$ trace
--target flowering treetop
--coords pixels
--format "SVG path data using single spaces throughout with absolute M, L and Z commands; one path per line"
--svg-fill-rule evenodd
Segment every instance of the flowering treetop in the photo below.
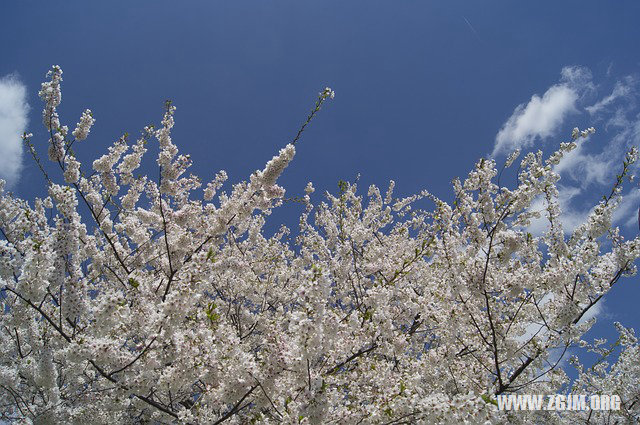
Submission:
M 299 200 L 305 207 L 295 239 L 284 226 L 269 239 L 262 232 L 268 214 L 286 200 L 277 180 L 295 154 L 302 131 L 334 91 L 325 88 L 296 138 L 249 178 L 221 192 L 228 175 L 222 170 L 208 184 L 186 173 L 192 162 L 171 140 L 175 108 L 168 102 L 160 127 L 147 126 L 136 143 L 123 136 L 86 170 L 74 155 L 72 145 L 87 138 L 95 119 L 87 109 L 72 132 L 60 120 L 62 69 L 53 67 L 39 94 L 44 101 L 43 122 L 50 134 L 48 157 L 59 167 L 63 181 L 47 174 L 28 135 L 24 139 L 45 176 L 49 195 L 30 204 L 3 191 L 0 197 L 0 276 L 4 308 L 0 320 L 0 418 L 25 423 L 232 423 L 492 423 L 569 422 L 608 419 L 598 412 L 503 412 L 496 409 L 495 396 L 512 393 L 611 393 L 621 396 L 622 409 L 608 414 L 629 422 L 640 415 L 640 351 L 633 331 L 619 325 L 622 352 L 615 364 L 606 363 L 610 352 L 600 340 L 591 346 L 581 338 L 594 322 L 580 319 L 625 275 L 635 274 L 640 240 L 625 241 L 612 225 L 612 213 L 619 202 L 622 183 L 638 153 L 630 150 L 615 186 L 568 239 L 562 229 L 554 165 L 594 129 L 579 131 L 546 160 L 540 152 L 526 154 L 519 164 L 517 188 L 498 185 L 496 161 L 481 159 L 465 180 L 454 180 L 455 201 L 451 205 L 425 191 L 401 200 L 393 196 L 393 181 L 384 195 L 374 185 L 362 196 L 355 183 L 340 182 L 340 192 L 315 205 L 311 203 L 312 183 Z M 588 346 L 603 358 L 595 367 L 586 369 L 573 359 L 580 375 L 572 384 L 559 366 L 566 351 L 575 346 Z M 159 179 L 136 175 L 151 139 L 157 139 Z M 528 224 L 543 213 L 550 226 L 541 237 L 527 232 Z M 414 203 L 423 197 L 435 203 L 432 212 L 415 208 Z M 541 196 L 546 202 L 542 212 L 529 208 Z M 515 152 L 504 166 L 509 167 L 518 160 Z

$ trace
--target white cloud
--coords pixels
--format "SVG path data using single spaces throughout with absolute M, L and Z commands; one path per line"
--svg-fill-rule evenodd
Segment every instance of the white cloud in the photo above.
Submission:
M 631 96 L 636 83 L 635 78 L 630 76 L 622 80 L 617 81 L 610 95 L 605 97 L 593 105 L 584 108 L 589 112 L 590 115 L 595 115 L 604 110 L 614 102 L 621 98 L 627 99 Z
M 26 101 L 26 86 L 14 75 L 8 75 L 0 79 L 0 178 L 6 180 L 9 185 L 17 183 L 22 166 L 22 141 L 21 136 L 25 132 L 27 124 L 27 119 L 29 107 Z
M 519 104 L 497 134 L 492 155 L 508 154 L 516 149 L 531 147 L 537 139 L 544 139 L 555 134 L 562 124 L 568 114 L 579 112 L 575 104 L 585 96 L 595 91 L 595 86 L 592 81 L 591 73 L 587 68 L 574 66 L 562 68 L 560 83 L 552 86 L 541 96 L 534 94 L 527 104 Z
M 581 318 L 576 325 L 580 325 L 592 319 L 592 318 L 596 318 L 603 316 L 609 316 L 606 312 L 605 305 L 605 298 L 601 299 L 588 310 Z
M 590 73 L 586 68 L 568 67 L 563 69 L 560 82 L 550 87 L 542 97 L 534 95 L 528 103 L 518 106 L 497 135 L 492 155 L 507 153 L 514 148 L 525 148 L 567 129 L 562 127 L 569 114 L 573 113 L 582 121 L 603 123 L 595 135 L 577 141 L 577 148 L 566 154 L 553 170 L 562 177 L 558 189 L 558 203 L 562 212 L 559 219 L 566 235 L 572 234 L 576 227 L 585 222 L 602 195 L 609 194 L 615 181 L 615 175 L 621 171 L 623 157 L 630 147 L 640 145 L 640 115 L 637 102 L 640 91 L 640 77 L 628 76 L 611 81 L 609 68 L 607 88 L 604 95 L 596 96 L 604 84 L 594 84 Z M 637 232 L 640 189 L 627 185 L 622 199 L 613 215 L 613 225 L 633 226 L 633 236 Z M 534 200 L 528 210 L 541 212 L 541 218 L 532 220 L 526 231 L 538 236 L 542 235 L 549 227 L 545 209 L 545 199 L 541 196 Z M 534 335 L 544 339 L 547 331 L 541 323 L 530 323 L 516 340 L 526 342 Z M 601 299 L 579 320 L 581 324 L 591 319 L 608 315 L 607 307 Z M 552 363 L 559 361 L 563 364 L 571 353 L 567 352 L 561 360 L 562 349 L 553 349 L 548 360 Z M 636 165 L 632 172 L 640 173 L 640 165 Z M 543 304 L 554 299 L 550 297 L 539 301 Z
M 543 96 L 533 95 L 528 104 L 522 104 L 517 107 L 497 135 L 492 156 L 502 153 L 508 153 L 519 148 L 527 148 L 533 145 L 536 138 L 545 138 L 551 136 L 562 123 L 567 114 L 575 110 L 575 103 L 578 98 L 577 93 L 572 89 L 564 85 L 554 85 L 546 91 Z
M 565 235 L 571 235 L 576 228 L 587 220 L 594 207 L 586 208 L 580 208 L 572 205 L 572 201 L 578 198 L 583 192 L 583 188 L 568 186 L 569 187 L 559 186 L 558 189 L 559 194 L 558 199 L 558 203 L 562 212 L 560 219 Z M 628 226 L 626 227 L 638 226 L 638 209 L 640 205 L 640 190 L 634 189 L 623 196 L 621 201 L 615 210 L 612 219 L 612 224 L 616 226 Z M 538 197 L 532 203 L 529 209 L 532 211 L 538 211 L 542 214 L 540 218 L 531 220 L 531 224 L 527 227 L 527 231 L 535 236 L 542 236 L 549 228 L 549 223 L 546 214 L 546 206 L 543 197 Z M 592 199 L 594 205 L 600 200 Z
M 610 176 L 615 168 L 618 164 L 618 158 L 607 151 L 597 154 L 592 154 L 586 153 L 586 148 L 593 137 L 578 140 L 577 147 L 572 151 L 564 155 L 558 164 L 554 167 L 554 171 L 559 174 L 570 177 L 583 189 L 593 184 L 605 185 L 611 183 Z
M 579 94 L 582 99 L 596 92 L 596 86 L 593 82 L 591 72 L 588 68 L 580 66 L 565 66 L 561 71 L 561 83 L 573 89 Z
M 621 201 L 613 215 L 613 223 L 616 224 L 621 223 L 626 226 L 638 226 L 638 210 L 640 199 L 640 193 L 637 189 L 623 196 Z
M 570 234 L 587 219 L 601 195 L 608 194 L 615 180 L 615 175 L 620 172 L 624 156 L 631 146 L 640 146 L 640 115 L 637 111 L 640 77 L 632 75 L 621 77 L 609 82 L 609 89 L 604 96 L 596 96 L 605 82 L 596 85 L 589 70 L 583 67 L 566 67 L 562 70 L 560 82 L 550 87 L 542 97 L 534 95 L 529 103 L 518 106 L 497 135 L 492 156 L 508 152 L 516 148 L 526 148 L 558 132 L 569 113 L 576 113 L 576 119 L 601 121 L 604 125 L 598 128 L 596 134 L 585 139 L 580 138 L 575 149 L 564 156 L 553 170 L 561 176 L 558 202 L 562 212 L 560 218 L 565 234 Z M 640 192 L 635 189 L 626 194 L 614 214 L 613 225 L 637 226 L 637 211 L 640 200 Z M 530 210 L 542 212 L 542 217 L 531 221 L 528 231 L 536 235 L 542 235 L 549 227 L 545 214 L 545 207 L 543 198 L 538 198 L 532 203 Z M 636 164 L 630 172 L 638 174 L 640 165 Z
M 585 221 L 591 210 L 579 210 L 571 207 L 571 203 L 572 199 L 576 198 L 581 192 L 580 188 L 574 187 L 570 187 L 558 186 L 558 203 L 561 211 L 560 220 L 564 234 L 571 234 L 575 228 Z M 531 224 L 527 227 L 527 231 L 536 236 L 540 236 L 549 229 L 549 223 L 546 210 L 546 203 L 543 197 L 538 197 L 532 203 L 529 209 L 532 211 L 537 211 L 541 214 L 540 218 L 531 220 Z

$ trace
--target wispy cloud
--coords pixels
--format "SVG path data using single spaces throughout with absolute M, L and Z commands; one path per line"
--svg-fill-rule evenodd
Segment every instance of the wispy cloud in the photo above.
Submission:
M 609 189 L 606 184 L 612 185 L 614 180 L 603 178 L 620 171 L 615 168 L 619 165 L 617 161 L 607 161 L 599 158 L 599 156 L 581 155 L 577 147 L 577 156 L 568 158 L 567 162 L 558 164 L 559 169 L 553 170 L 561 174 L 570 175 L 577 181 L 577 185 L 558 186 L 558 204 L 562 212 L 560 219 L 564 233 L 569 235 L 580 225 L 586 221 L 598 199 L 591 196 L 587 204 L 577 201 L 583 199 L 589 185 L 596 184 L 603 195 Z M 620 202 L 614 212 L 612 220 L 613 224 L 619 226 L 638 226 L 638 207 L 640 203 L 640 191 L 636 188 L 632 188 L 623 194 Z M 529 210 L 541 212 L 541 218 L 533 219 L 527 229 L 535 236 L 539 236 L 548 230 L 549 224 L 546 214 L 544 198 L 539 197 L 531 205 Z M 589 164 L 590 159 L 593 163 Z
M 585 107 L 585 110 L 589 112 L 590 115 L 595 115 L 611 106 L 616 101 L 619 99 L 631 100 L 635 88 L 636 80 L 633 76 L 628 76 L 621 80 L 617 81 L 611 93 L 607 96 L 597 102 L 593 105 Z
M 580 188 L 574 187 L 565 187 L 560 185 L 558 188 L 558 203 L 561 211 L 560 222 L 565 233 L 571 233 L 577 227 L 586 220 L 590 211 L 572 207 L 572 200 L 581 194 Z M 530 210 L 540 212 L 541 218 L 533 219 L 527 229 L 533 236 L 540 236 L 549 229 L 549 222 L 546 214 L 546 205 L 543 198 L 539 197 L 530 205 Z
M 21 136 L 25 132 L 27 124 L 29 107 L 26 100 L 26 86 L 14 75 L 10 75 L 0 78 L 0 178 L 5 179 L 10 186 L 17 182 L 22 166 L 22 141 Z
M 575 149 L 564 156 L 558 164 L 554 167 L 554 171 L 572 180 L 583 189 L 593 184 L 605 185 L 610 183 L 609 176 L 618 164 L 618 160 L 617 155 L 613 155 L 609 152 L 589 153 L 587 152 L 589 145 L 593 145 L 598 136 L 592 136 L 586 139 L 582 139 L 578 140 L 578 145 Z
M 635 190 L 624 195 L 618 207 L 614 213 L 613 219 L 614 223 L 619 223 L 628 226 L 638 226 L 638 208 L 640 201 L 640 191 Z
M 637 99 L 640 94 L 640 80 L 636 75 L 616 76 L 609 71 L 597 82 L 589 70 L 583 67 L 564 67 L 562 71 L 560 81 L 552 85 L 542 96 L 534 95 L 528 103 L 519 105 L 497 134 L 492 155 L 507 153 L 517 148 L 529 148 L 542 143 L 544 139 L 562 134 L 566 135 L 557 139 L 566 140 L 574 123 L 585 121 L 597 129 L 596 134 L 577 141 L 577 148 L 564 156 L 554 169 L 561 177 L 558 200 L 562 213 L 560 218 L 565 233 L 569 234 L 588 217 L 599 197 L 593 194 L 608 194 L 621 168 L 624 156 L 630 147 L 640 145 L 640 116 Z M 626 226 L 637 224 L 637 211 L 640 194 L 637 188 L 628 185 L 613 218 L 614 224 Z M 543 199 L 536 199 L 530 209 L 542 212 L 543 217 L 532 221 L 529 231 L 538 235 L 543 233 L 548 227 Z M 638 173 L 640 167 L 631 171 Z M 573 122 L 567 122 L 570 115 Z
M 555 134 L 564 122 L 567 115 L 577 112 L 576 103 L 584 94 L 593 90 L 593 84 L 591 80 L 591 74 L 588 69 L 581 67 L 566 67 L 562 70 L 560 83 L 553 85 L 541 96 L 534 94 L 528 102 L 517 106 L 510 117 L 504 124 L 497 134 L 492 155 L 507 154 L 516 149 L 531 147 L 537 139 L 545 139 Z
M 566 235 L 572 234 L 577 227 L 585 222 L 602 195 L 609 194 L 622 168 L 622 160 L 630 147 L 640 145 L 640 113 L 637 100 L 640 93 L 640 79 L 635 76 L 614 76 L 610 66 L 602 80 L 596 83 L 588 69 L 580 67 L 567 67 L 562 70 L 562 80 L 549 88 L 542 97 L 534 95 L 529 102 L 518 106 L 497 135 L 492 155 L 507 153 L 516 148 L 528 148 L 543 141 L 546 137 L 566 135 L 559 140 L 566 140 L 576 122 L 585 122 L 596 127 L 596 133 L 584 139 L 578 139 L 576 148 L 564 156 L 554 169 L 561 177 L 558 187 L 557 201 L 562 212 L 559 219 Z M 638 206 L 640 202 L 640 190 L 634 185 L 627 185 L 612 219 L 614 226 L 633 226 L 635 233 L 638 225 Z M 537 236 L 542 235 L 549 228 L 544 197 L 538 197 L 531 205 L 529 210 L 541 212 L 541 218 L 533 220 L 526 230 Z M 580 324 L 594 318 L 609 315 L 602 299 L 581 318 Z M 541 324 L 531 323 L 519 338 L 523 342 L 529 340 L 534 334 L 543 339 L 547 332 Z M 550 352 L 549 362 L 561 361 L 562 366 L 571 353 L 571 349 L 561 360 L 562 350 L 555 349 Z M 540 303 L 553 301 L 552 295 Z M 639 173 L 640 169 L 637 165 L 631 172 Z M 567 122 L 570 115 L 573 122 Z

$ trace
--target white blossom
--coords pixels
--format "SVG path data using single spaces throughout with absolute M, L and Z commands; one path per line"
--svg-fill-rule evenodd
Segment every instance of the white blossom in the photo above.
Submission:
M 334 99 L 335 95 L 335 93 L 331 88 L 327 87 L 319 94 L 321 98 L 325 99 L 327 98 Z
M 374 184 L 362 195 L 355 183 L 340 182 L 339 192 L 311 205 L 312 182 L 304 190 L 298 232 L 282 226 L 271 237 L 269 215 L 283 200 L 285 189 L 276 182 L 296 153 L 290 143 L 250 177 L 223 190 L 227 175 L 221 170 L 202 190 L 199 178 L 186 174 L 192 159 L 180 154 L 171 137 L 175 108 L 168 103 L 159 128 L 146 127 L 141 138 L 130 147 L 125 135 L 92 163 L 95 173 L 85 176 L 57 115 L 62 71 L 54 67 L 41 91 L 52 160 L 63 169 L 62 176 L 52 174 L 47 197 L 31 204 L 8 193 L 0 179 L 0 418 L 20 423 L 338 423 L 470 423 L 503 424 L 605 422 L 634 423 L 639 417 L 640 348 L 633 330 L 618 324 L 619 341 L 590 343 L 585 335 L 595 320 L 584 320 L 598 300 L 617 287 L 618 279 L 635 274 L 640 239 L 624 240 L 612 225 L 612 213 L 620 201 L 620 186 L 638 155 L 635 149 L 627 155 L 618 183 L 568 239 L 561 230 L 558 176 L 552 168 L 576 143 L 565 143 L 545 160 L 541 152 L 523 154 L 515 186 L 500 186 L 495 160 L 481 159 L 465 179 L 453 180 L 455 200 L 452 205 L 426 192 L 394 199 L 392 180 L 384 197 Z M 496 395 L 511 393 L 542 394 L 590 392 L 620 395 L 623 408 L 608 412 L 501 412 L 494 405 Z M 571 383 L 556 354 L 581 347 L 601 359 L 592 367 L 572 358 L 579 377 Z M 144 164 L 145 145 L 154 136 L 159 144 L 155 175 L 133 176 Z M 550 221 L 549 232 L 535 237 L 523 227 L 537 214 Z M 83 113 L 73 136 L 88 134 L 89 121 Z M 529 210 L 535 200 L 544 199 L 542 214 Z M 423 197 L 433 203 L 431 211 L 416 207 Z M 573 140 L 594 133 L 575 129 Z M 322 100 L 334 96 L 329 88 L 321 93 Z
M 292 144 L 288 144 L 285 148 L 281 149 L 278 155 L 273 157 L 266 165 L 265 169 L 259 173 L 259 177 L 263 186 L 265 187 L 269 187 L 274 185 L 277 179 L 293 158 L 295 154 L 295 148 Z
M 91 110 L 88 109 L 83 112 L 79 122 L 76 125 L 75 129 L 72 133 L 75 138 L 80 141 L 86 139 L 89 133 L 92 126 L 95 122 Z

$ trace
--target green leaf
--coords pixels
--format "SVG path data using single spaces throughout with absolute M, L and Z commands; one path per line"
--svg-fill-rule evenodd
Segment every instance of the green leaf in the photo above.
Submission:
M 211 302 L 205 309 L 205 313 L 211 324 L 215 324 L 219 319 L 220 315 L 214 311 L 217 307 L 216 303 Z
M 341 194 L 345 193 L 347 191 L 348 185 L 345 181 L 341 180 L 339 180 L 338 183 L 338 187 L 340 190 Z
M 365 321 L 370 320 L 372 319 L 373 315 L 373 310 L 369 309 L 365 311 L 363 318 Z
M 213 249 L 214 248 L 209 248 L 207 255 L 207 260 L 212 261 L 210 262 L 215 263 L 215 255 Z
M 497 401 L 486 394 L 482 394 L 481 397 L 485 403 L 490 404 L 494 404 L 492 405 L 498 406 L 498 405 Z

